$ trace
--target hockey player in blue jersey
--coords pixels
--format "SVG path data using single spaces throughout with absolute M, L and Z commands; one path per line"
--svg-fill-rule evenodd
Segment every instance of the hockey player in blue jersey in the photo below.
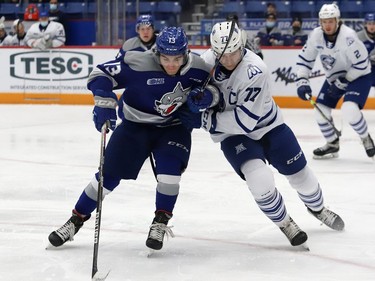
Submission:
M 368 13 L 365 15 L 364 22 L 364 28 L 360 31 L 357 33 L 358 37 L 364 44 L 369 54 L 371 65 L 372 82 L 372 86 L 375 87 L 375 14 L 373 11 L 372 13 Z
M 295 136 L 291 130 L 284 122 L 281 111 L 275 103 L 271 95 L 270 73 L 262 59 L 249 50 L 244 48 L 240 30 L 236 24 L 231 37 L 230 33 L 232 22 L 221 22 L 214 25 L 211 35 L 211 48 L 201 55 L 209 65 L 214 66 L 220 56 L 224 52 L 213 74 L 213 86 L 219 87 L 221 98 L 219 104 L 208 110 L 214 104 L 216 92 L 210 87 L 204 89 L 198 88 L 192 90 L 189 95 L 187 103 L 191 112 L 181 111 L 180 116 L 181 120 L 188 128 L 202 128 L 209 131 L 214 142 L 220 142 L 223 153 L 238 175 L 245 180 L 256 202 L 265 215 L 280 228 L 293 246 L 302 245 L 307 239 L 307 234 L 303 231 L 299 227 L 288 214 L 282 196 L 276 187 L 272 170 L 267 166 L 267 162 L 276 168 L 281 174 L 285 175 L 292 187 L 297 191 L 300 198 L 307 208 L 308 212 L 334 230 L 344 230 L 344 222 L 338 215 L 325 207 L 321 188 L 317 179 L 308 166 L 303 152 Z
M 186 102 L 188 93 L 191 89 L 203 84 L 209 73 L 209 68 L 199 56 L 189 52 L 187 38 L 182 28 L 170 27 L 163 29 L 157 38 L 155 49 L 144 52 L 132 51 L 126 52 L 122 60 L 109 61 L 99 65 L 90 75 L 88 81 L 88 88 L 93 92 L 95 103 L 93 112 L 95 125 L 98 131 L 106 121 L 110 119 L 110 129 L 114 130 L 107 145 L 105 161 L 103 170 L 104 176 L 104 196 L 116 189 L 122 179 L 136 179 L 144 162 L 151 154 L 155 160 L 155 175 L 157 179 L 156 194 L 156 207 L 155 216 L 151 224 L 146 244 L 150 248 L 157 250 L 162 248 L 164 235 L 171 232 L 167 225 L 172 215 L 179 192 L 181 175 L 188 165 L 191 145 L 191 130 L 186 129 L 175 116 L 176 111 Z M 98 172 L 86 187 L 77 202 L 70 219 L 60 228 L 50 234 L 49 239 L 52 245 L 57 247 L 72 239 L 96 207 L 98 179 Z M 126 88 L 120 99 L 119 113 L 122 122 L 116 127 L 116 108 L 118 101 L 112 90 Z
M 135 28 L 138 35 L 129 39 L 125 41 L 123 45 L 120 49 L 116 57 L 116 58 L 121 59 L 126 51 L 134 50 L 135 51 L 141 51 L 141 52 L 149 50 L 155 47 L 156 37 L 157 35 L 155 31 L 154 21 L 152 15 L 140 15 L 137 19 L 136 26 Z
M 317 123 L 326 141 L 325 145 L 314 150 L 314 158 L 319 159 L 338 157 L 338 153 L 340 148 L 339 141 L 339 136 L 335 131 L 332 125 L 327 120 L 332 120 L 332 109 L 335 109 L 340 99 L 344 99 L 341 108 L 342 116 L 360 138 L 362 142 L 366 153 L 369 158 L 375 156 L 375 148 L 374 143 L 368 131 L 367 122 L 361 110 L 362 110 L 367 100 L 372 83 L 371 72 L 371 64 L 368 58 L 368 52 L 354 30 L 343 24 L 340 19 L 340 11 L 338 5 L 334 4 L 324 4 L 319 11 L 319 18 L 320 26 L 315 28 L 309 35 L 309 38 L 300 53 L 297 60 L 297 77 L 296 81 L 297 93 L 300 98 L 304 100 L 310 100 L 312 97 L 312 92 L 309 81 L 309 77 L 317 58 L 320 58 L 326 78 L 317 96 L 316 101 L 320 110 L 315 109 L 315 115 Z

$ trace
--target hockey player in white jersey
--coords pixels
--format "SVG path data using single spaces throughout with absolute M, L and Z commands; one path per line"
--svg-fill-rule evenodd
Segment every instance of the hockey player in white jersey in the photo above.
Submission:
M 318 56 L 319 56 L 324 70 L 326 79 L 317 96 L 316 102 L 322 112 L 315 110 L 316 120 L 323 135 L 327 141 L 326 145 L 313 150 L 314 158 L 322 158 L 337 157 L 339 149 L 339 137 L 335 132 L 333 127 L 324 117 L 332 121 L 331 111 L 336 107 L 339 100 L 343 97 L 343 103 L 341 108 L 342 116 L 359 136 L 361 139 L 366 152 L 369 157 L 373 157 L 375 153 L 374 143 L 368 131 L 367 123 L 361 111 L 365 104 L 372 84 L 371 73 L 371 65 L 368 57 L 368 53 L 364 45 L 358 38 L 354 30 L 344 25 L 340 20 L 340 10 L 336 4 L 324 4 L 320 10 L 319 17 L 321 26 L 314 29 L 310 34 L 308 40 L 298 56 L 297 65 L 297 76 L 296 83 L 298 96 L 304 100 L 310 100 L 312 97 L 312 91 L 309 82 L 309 76 L 311 71 Z
M 307 234 L 299 228 L 287 212 L 282 196 L 276 187 L 272 171 L 266 162 L 274 166 L 281 174 L 285 175 L 291 185 L 297 192 L 300 198 L 306 206 L 308 211 L 332 229 L 339 230 L 344 230 L 344 222 L 339 216 L 324 206 L 322 191 L 318 181 L 312 171 L 308 168 L 305 157 L 295 136 L 289 127 L 285 124 L 280 110 L 273 100 L 271 93 L 270 75 L 266 65 L 258 56 L 249 50 L 244 48 L 240 29 L 235 24 L 234 33 L 230 35 L 231 26 L 234 22 L 221 22 L 214 25 L 211 35 L 211 48 L 201 55 L 212 67 L 225 48 L 224 53 L 213 73 L 213 85 L 219 88 L 221 97 L 219 103 L 214 106 L 215 102 L 218 98 L 218 91 L 210 85 L 206 89 L 198 88 L 191 90 L 188 99 L 188 104 L 190 111 L 180 112 L 180 118 L 187 127 L 197 128 L 201 127 L 209 131 L 214 142 L 220 142 L 223 153 L 236 172 L 247 184 L 256 202 L 265 215 L 277 225 L 286 236 L 293 246 L 302 245 L 307 239 Z
M 42 11 L 40 14 L 40 18 L 39 22 L 33 24 L 29 29 L 24 40 L 27 46 L 37 49 L 41 50 L 45 50 L 51 48 L 55 48 L 60 47 L 64 45 L 66 40 L 65 31 L 63 25 L 60 23 L 49 20 L 49 16 L 47 11 Z

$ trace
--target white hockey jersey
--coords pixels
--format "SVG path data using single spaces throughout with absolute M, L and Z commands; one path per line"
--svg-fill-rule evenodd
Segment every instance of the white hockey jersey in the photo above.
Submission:
M 323 31 L 321 27 L 317 27 L 311 32 L 305 45 L 298 56 L 297 65 L 297 74 L 298 78 L 308 78 L 317 57 L 319 55 L 328 82 L 332 83 L 339 77 L 345 77 L 348 81 L 352 81 L 371 72 L 371 66 L 368 58 L 368 54 L 365 46 L 357 36 L 354 30 L 342 24 L 335 42 L 330 42 L 326 40 Z
M 34 46 L 34 42 L 39 39 L 45 38 L 48 41 L 50 41 L 50 47 L 56 48 L 64 45 L 66 40 L 65 31 L 63 25 L 60 23 L 52 21 L 49 21 L 49 23 L 46 29 L 41 29 L 40 26 L 39 22 L 33 24 L 27 32 L 26 36 L 24 40 L 25 41 L 27 46 L 32 47 Z
M 271 95 L 270 82 L 270 75 L 267 67 L 261 58 L 246 48 L 245 54 L 242 60 L 230 74 L 223 72 L 220 67 L 216 67 L 213 77 L 214 84 L 219 87 L 220 91 L 223 96 L 223 112 L 216 112 L 216 126 L 214 134 L 211 131 L 211 137 L 214 142 L 219 142 L 232 135 L 236 135 L 240 134 L 245 135 L 254 140 L 259 140 L 265 134 L 274 128 L 284 123 L 281 111 L 274 101 Z M 215 63 L 215 55 L 210 48 L 200 56 L 213 67 Z

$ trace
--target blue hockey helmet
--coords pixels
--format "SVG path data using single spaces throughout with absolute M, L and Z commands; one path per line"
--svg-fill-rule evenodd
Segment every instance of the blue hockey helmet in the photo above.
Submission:
M 375 22 L 375 13 L 367 13 L 365 16 L 364 21 L 365 19 L 365 23 L 368 22 Z
M 150 15 L 140 15 L 137 19 L 136 25 L 135 28 L 137 32 L 139 28 L 142 25 L 150 26 L 154 27 L 154 21 L 152 16 Z
M 156 50 L 158 54 L 171 55 L 173 56 L 178 55 L 183 55 L 187 54 L 188 50 L 188 41 L 186 35 L 184 31 L 181 27 L 164 27 L 161 31 L 156 40 Z

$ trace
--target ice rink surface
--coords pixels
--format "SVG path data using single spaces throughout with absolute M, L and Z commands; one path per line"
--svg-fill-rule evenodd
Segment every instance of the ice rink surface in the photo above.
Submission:
M 99 253 L 99 272 L 111 272 L 106 280 L 131 281 L 214 281 L 288 281 L 375 280 L 375 162 L 366 156 L 363 146 L 351 128 L 343 122 L 339 111 L 334 112 L 335 123 L 342 131 L 340 158 L 328 160 L 312 160 L 312 150 L 325 143 L 314 120 L 312 110 L 283 109 L 285 120 L 294 131 L 322 187 L 326 205 L 341 215 L 347 225 L 345 231 L 339 233 L 327 228 L 310 215 L 284 177 L 274 173 L 277 187 L 283 195 L 290 215 L 309 236 L 308 244 L 311 252 L 301 251 L 292 247 L 279 229 L 260 212 L 244 182 L 234 173 L 222 154 L 218 145 L 213 143 L 204 130 L 193 131 L 193 145 L 190 164 L 182 178 L 180 194 L 171 223 L 176 237 L 166 241 L 163 249 L 148 257 L 145 242 L 149 226 L 153 217 L 156 184 L 149 162 L 145 163 L 137 181 L 122 181 L 119 187 L 104 200 Z M 0 105 L 2 119 L 0 130 L 0 280 L 9 281 L 58 281 L 63 280 L 76 281 L 91 280 L 94 228 L 94 218 L 90 219 L 72 241 L 59 248 L 45 250 L 49 233 L 62 225 L 69 217 L 79 195 L 97 170 L 99 159 L 100 137 L 91 120 L 92 106 L 24 105 Z M 367 119 L 370 133 L 375 137 L 375 111 L 368 110 L 363 112 Z

